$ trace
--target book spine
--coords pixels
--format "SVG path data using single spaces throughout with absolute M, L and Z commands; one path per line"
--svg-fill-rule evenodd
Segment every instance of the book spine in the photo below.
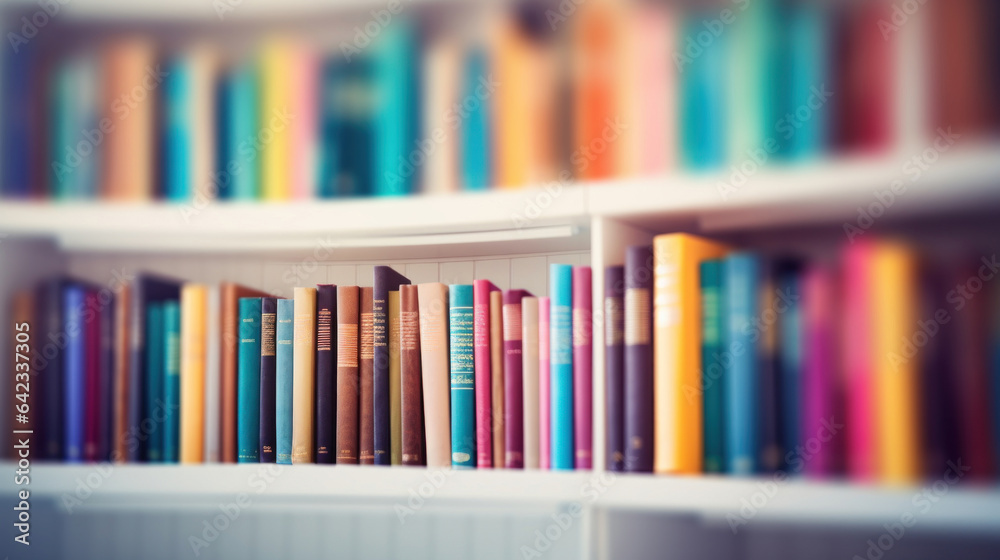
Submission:
M 205 395 L 206 323 L 207 288 L 203 285 L 188 285 L 182 287 L 181 300 L 181 417 L 180 463 L 204 463 Z M 259 408 L 259 354 L 257 355 L 258 369 L 257 388 Z
M 465 190 L 486 190 L 491 184 L 491 147 L 491 104 L 488 99 L 483 99 L 468 115 L 462 130 L 461 144 L 464 148 L 461 152 L 462 180 Z M 465 65 L 465 78 L 462 85 L 463 99 L 476 95 L 476 88 L 480 86 L 479 77 L 487 74 L 489 66 L 488 54 L 480 47 L 469 52 Z
M 750 255 L 736 255 L 726 258 L 726 339 L 732 348 L 742 347 L 746 350 L 738 355 L 734 352 L 726 372 L 726 428 L 727 471 L 732 474 L 741 475 L 753 474 L 757 469 L 756 453 L 758 438 L 757 424 L 758 420 L 757 354 L 756 343 L 748 327 L 757 316 L 758 272 L 759 267 L 756 258 Z
M 84 300 L 85 311 L 84 340 L 85 351 L 84 378 L 84 393 L 85 397 L 84 406 L 84 434 L 82 458 L 87 462 L 94 462 L 99 460 L 98 450 L 100 435 L 100 416 L 104 407 L 100 394 L 101 346 L 101 330 L 100 317 L 96 310 L 100 308 L 96 290 L 86 289 Z
M 448 287 L 440 283 L 427 283 L 418 285 L 418 295 L 422 384 L 424 403 L 424 421 L 427 465 L 431 467 L 444 468 L 451 465 L 450 451 L 451 447 L 449 393 L 450 386 L 449 373 L 448 336 Z
M 221 287 L 220 318 L 221 318 L 220 349 L 220 431 L 221 461 L 225 463 L 237 463 L 237 370 L 240 327 L 237 288 L 235 284 L 224 283 Z
M 118 303 L 115 298 L 101 303 L 100 291 L 95 291 L 95 304 L 99 310 L 100 327 L 99 332 L 100 357 L 99 374 L 99 395 L 97 453 L 98 461 L 111 461 L 111 454 L 113 438 L 114 402 L 114 362 L 115 346 L 114 317 Z
M 265 297 L 261 301 L 261 315 L 260 326 L 261 330 L 260 375 L 259 440 L 259 451 L 258 456 L 261 463 L 276 463 L 277 443 L 276 422 L 277 328 L 277 298 Z
M 294 300 L 288 299 L 278 299 L 276 303 L 277 312 L 276 317 L 276 378 L 275 401 L 276 457 L 276 463 L 288 465 L 292 464 L 291 455 L 292 451 L 293 399 L 293 361 L 294 321 Z
M 338 286 L 337 291 L 337 452 L 337 463 L 357 464 L 359 455 L 358 421 L 359 399 L 359 365 L 358 361 L 359 349 L 359 290 L 357 286 Z
M 550 298 L 542 296 L 539 300 L 539 323 L 538 328 L 539 344 L 538 348 L 539 372 L 539 467 L 544 470 L 551 469 L 551 382 L 550 359 Z
M 877 462 L 874 434 L 874 413 L 870 322 L 871 259 L 873 246 L 869 243 L 857 243 L 849 246 L 843 257 L 844 265 L 843 291 L 844 297 L 844 362 L 846 391 L 845 414 L 851 421 L 846 425 L 847 473 L 856 480 L 869 481 L 875 478 Z M 801 424 L 799 382 L 795 379 L 785 379 L 786 402 L 785 411 L 787 426 L 796 433 Z M 794 334 L 788 333 L 783 339 L 783 350 L 790 355 L 786 361 L 798 360 L 798 354 L 791 355 L 802 346 L 799 340 L 789 340 Z M 781 289 L 794 294 L 799 293 L 797 278 L 791 277 L 786 280 Z M 798 363 L 784 365 L 786 376 L 793 371 L 798 372 Z M 796 316 L 789 328 L 802 328 L 798 318 L 799 310 L 794 309 Z M 804 442 L 797 436 L 786 443 L 787 448 Z
M 803 380 L 803 432 L 818 441 L 828 430 L 827 425 L 834 416 L 834 393 L 838 390 L 834 378 L 830 325 L 835 321 L 830 307 L 832 298 L 832 280 L 828 271 L 814 267 L 805 274 L 803 282 L 803 300 L 806 336 L 806 361 Z M 810 449 L 810 458 L 804 464 L 806 474 L 817 478 L 833 474 L 834 456 L 833 441 L 827 441 L 813 453 Z
M 593 366 L 593 306 L 592 271 L 590 267 L 582 266 L 573 268 L 573 299 L 572 320 L 573 331 L 574 416 L 575 468 L 590 470 L 593 466 L 592 439 L 593 417 L 593 390 L 592 386 Z
M 624 432 L 625 453 L 624 467 L 627 472 L 652 472 L 654 460 L 654 374 L 653 321 L 654 256 L 651 246 L 636 246 L 627 248 L 624 275 L 624 401 L 625 405 Z
M 624 472 L 625 442 L 624 432 L 625 410 L 624 387 L 624 299 L 625 287 L 623 266 L 610 266 L 605 269 L 605 290 L 603 302 L 604 318 L 605 369 L 606 429 L 606 470 L 616 472 Z
M 144 397 L 143 389 L 146 383 L 146 338 L 147 304 L 145 287 L 140 279 L 130 285 L 132 290 L 129 314 L 129 320 L 132 327 L 129 340 L 128 377 L 126 402 L 125 431 L 129 434 L 139 433 Z M 126 445 L 126 462 L 137 462 L 148 460 L 147 451 L 147 440 L 138 437 L 134 444 Z M 62 410 L 65 404 L 65 392 L 61 393 L 59 410 Z M 62 359 L 65 364 L 66 355 L 62 355 Z M 55 389 L 64 385 L 55 384 Z M 67 319 L 64 314 L 62 319 Z M 63 448 L 62 453 L 67 453 Z
M 401 388 L 401 460 L 404 465 L 419 466 L 425 464 L 422 396 L 421 389 L 421 371 L 419 310 L 418 303 L 418 286 L 404 285 L 400 287 L 400 316 Z
M 64 328 L 65 310 L 64 297 L 61 280 L 51 280 L 42 284 L 37 291 L 38 311 L 38 322 L 41 326 L 40 336 L 46 341 L 45 346 L 53 349 L 49 355 L 42 353 L 41 384 L 41 446 L 40 453 L 43 458 L 51 460 L 61 460 L 65 458 L 64 436 L 65 418 L 65 393 L 64 360 L 68 343 L 68 336 Z M 122 413 L 122 432 L 128 432 L 128 408 Z M 131 356 L 131 339 L 127 339 L 124 351 L 127 357 Z M 128 359 L 124 364 L 126 381 L 130 372 Z M 123 449 L 122 460 L 127 458 L 124 440 L 122 444 Z M 56 340 L 63 340 L 65 344 L 48 344 Z
M 392 465 L 402 465 L 402 436 L 401 395 L 400 312 L 400 291 L 389 291 L 388 298 L 388 317 L 389 377 L 390 429 L 390 461 Z
M 556 470 L 570 470 L 574 469 L 573 392 L 572 320 L 572 269 L 571 265 L 553 264 L 550 267 L 550 291 L 551 296 L 550 329 L 551 409 L 551 469 Z
M 533 296 L 523 298 L 521 303 L 522 307 L 522 356 L 524 429 L 523 433 L 524 453 L 524 469 L 539 469 L 539 352 L 538 311 L 539 299 Z
M 487 280 L 475 280 L 473 284 L 474 316 L 473 334 L 474 342 L 475 389 L 476 403 L 477 447 L 477 468 L 489 468 L 493 467 L 492 456 L 493 445 L 492 438 L 491 354 L 490 349 L 490 293 L 496 288 Z
M 316 419 L 316 463 L 331 464 L 336 462 L 336 387 L 334 342 L 336 335 L 336 285 L 318 285 L 316 295 L 316 349 L 315 354 L 316 376 L 316 397 L 315 401 Z
M 166 413 L 163 425 L 162 446 L 163 462 L 178 463 L 180 459 L 180 450 L 181 428 L 180 424 L 181 408 L 181 380 L 180 376 L 181 360 L 181 309 L 178 301 L 171 300 L 163 302 L 163 374 L 162 381 L 164 387 L 162 391 Z
M 449 290 L 449 339 L 450 361 L 451 415 L 451 454 L 453 467 L 466 468 L 474 468 L 476 464 L 475 439 L 474 363 L 473 352 L 473 294 L 471 285 L 450 285 Z
M 363 287 L 359 289 L 360 299 L 360 338 L 359 342 L 360 350 L 359 374 L 360 378 L 359 407 L 359 464 L 370 465 L 375 465 L 374 428 L 374 344 L 373 303 L 373 287 Z
M 85 415 L 85 374 L 86 347 L 84 318 L 85 296 L 85 289 L 78 286 L 66 287 L 63 297 L 64 332 L 67 340 L 64 367 L 65 407 L 64 445 L 66 462 L 81 462 L 83 458 Z
M 407 280 L 389 266 L 375 266 L 373 273 L 373 301 L 374 357 L 373 412 L 375 465 L 392 465 L 391 449 L 392 445 L 392 407 L 391 371 L 390 338 L 392 320 L 389 311 L 389 298 L 391 292 L 396 292 L 397 298 L 399 284 L 409 284 Z
M 163 304 L 159 302 L 151 302 L 147 305 L 146 314 L 146 376 L 145 409 L 147 415 L 152 414 L 159 409 L 164 408 L 166 383 L 165 374 L 165 346 L 166 336 L 164 328 Z M 147 437 L 147 460 L 151 462 L 159 462 L 164 460 L 164 433 L 165 427 L 156 422 L 152 422 L 148 424 Z
M 287 108 L 293 106 L 291 82 L 294 63 L 294 55 L 292 46 L 281 42 L 275 42 L 266 46 L 262 53 L 260 63 L 260 88 L 258 110 L 258 123 L 269 123 L 277 116 L 285 115 Z M 260 154 L 260 188 L 261 198 L 265 200 L 286 200 L 290 198 L 291 170 L 291 140 L 292 130 L 285 117 L 280 128 L 274 127 L 272 140 L 263 147 Z
M 315 461 L 314 432 L 315 412 L 314 408 L 315 390 L 315 350 L 316 288 L 294 288 L 293 388 L 293 412 L 292 463 L 311 463 Z
M 503 308 L 504 382 L 504 440 L 505 450 L 504 467 L 519 469 L 524 468 L 523 447 L 524 426 L 523 395 L 523 358 L 521 301 L 525 293 L 523 290 L 510 290 L 503 293 Z
M 402 169 L 399 163 L 409 156 L 414 142 L 418 140 L 416 102 L 418 98 L 416 73 L 418 64 L 414 53 L 419 51 L 413 26 L 401 20 L 398 24 L 386 29 L 372 50 L 373 74 L 376 90 L 376 99 L 380 99 L 379 108 L 374 115 L 373 126 L 375 139 L 375 169 Z M 412 173 L 384 174 L 378 173 L 375 180 L 375 195 L 380 196 L 397 196 L 411 193 L 416 179 Z
M 502 293 L 498 290 L 490 293 L 490 345 L 491 367 L 491 439 L 493 444 L 492 455 L 492 461 L 494 468 L 503 468 L 505 464 L 505 425 L 504 421 L 505 401 L 505 377 L 503 335 L 502 300 Z
M 239 350 L 237 370 L 237 390 L 238 462 L 259 462 L 260 434 L 260 377 L 261 355 L 261 320 L 262 298 L 239 298 Z
M 191 68 L 182 58 L 168 61 L 163 86 L 162 109 L 162 121 L 163 155 L 166 165 L 163 165 L 165 196 L 169 201 L 182 202 L 189 199 L 192 194 L 192 140 L 193 132 L 189 112 L 192 103 L 191 94 Z
M 725 467 L 724 408 L 724 368 L 722 354 L 724 347 L 722 302 L 724 301 L 723 262 L 717 259 L 705 261 L 700 264 L 700 274 L 702 318 L 703 411 L 704 423 L 704 470 L 708 473 L 723 473 Z
M 759 388 L 760 394 L 759 405 L 760 415 L 758 463 L 762 473 L 772 473 L 784 468 L 784 457 L 786 453 L 782 445 L 780 408 L 781 402 L 780 369 L 778 362 L 777 344 L 778 336 L 776 322 L 785 305 L 776 289 L 775 277 L 769 268 L 762 278 L 760 296 L 761 321 L 753 331 L 759 335 L 760 358 Z M 824 337 L 827 344 L 831 343 L 831 336 L 828 332 Z M 829 319 L 833 325 L 835 317 L 828 314 Z M 833 359 L 832 355 L 828 354 L 828 359 Z M 835 385 L 831 390 L 836 390 Z
M 206 462 L 217 463 L 221 461 L 220 440 L 220 376 L 221 372 L 220 355 L 221 349 L 218 343 L 220 334 L 220 290 L 218 286 L 209 286 L 206 303 L 206 346 L 205 423 L 205 445 L 204 452 Z
M 802 316 L 800 271 L 797 263 L 786 263 L 778 273 L 778 292 L 788 296 L 788 308 L 779 319 L 779 382 L 781 386 L 782 446 L 785 450 L 791 450 L 804 442 L 800 434 L 802 418 L 802 394 L 801 390 L 802 366 L 804 354 L 804 330 Z M 862 315 L 856 316 L 857 322 L 851 318 L 857 309 L 850 287 L 848 282 L 845 306 L 847 315 L 846 328 L 852 325 L 857 326 L 859 330 L 847 336 L 846 362 L 849 395 L 852 389 L 853 377 L 857 371 L 853 367 L 855 350 L 861 350 L 862 355 L 867 354 L 867 350 L 853 349 L 852 337 L 867 332 L 869 321 L 864 316 L 865 311 L 861 311 Z M 864 430 L 866 436 L 873 428 L 870 420 Z M 858 416 L 859 422 L 865 422 L 865 418 Z M 846 264 L 846 271 L 853 265 Z M 848 416 L 855 417 L 847 410 Z

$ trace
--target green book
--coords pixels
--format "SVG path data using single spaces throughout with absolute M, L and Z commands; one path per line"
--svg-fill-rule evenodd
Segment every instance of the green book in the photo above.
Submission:
M 180 423 L 180 306 L 178 301 L 166 301 L 162 304 L 163 324 L 163 372 L 164 380 L 163 389 L 165 416 L 163 428 L 163 461 L 168 462 L 179 463 Z
M 700 283 L 702 318 L 702 363 L 704 462 L 705 473 L 720 473 L 724 471 L 725 459 L 724 418 L 724 374 L 725 370 L 722 354 L 724 350 L 722 306 L 724 285 L 723 264 L 721 260 L 707 260 L 700 263 Z

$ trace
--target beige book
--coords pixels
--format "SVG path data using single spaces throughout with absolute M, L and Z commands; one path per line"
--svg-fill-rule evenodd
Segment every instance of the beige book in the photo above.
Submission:
M 490 292 L 490 314 L 491 386 L 493 431 L 492 435 L 493 451 L 493 466 L 497 469 L 504 469 L 505 461 L 504 402 L 505 394 L 504 365 L 503 323 L 502 318 L 502 291 Z
M 198 284 L 186 284 L 182 287 L 180 301 L 181 320 L 180 335 L 181 356 L 180 371 L 180 454 L 179 459 L 181 463 L 204 463 L 206 351 L 206 337 L 207 333 L 206 318 L 208 291 L 207 286 Z
M 427 467 L 449 467 L 451 463 L 450 406 L 450 376 L 448 326 L 448 287 L 441 283 L 426 283 L 418 285 L 419 323 L 426 446 Z
M 292 464 L 314 462 L 313 432 L 314 428 L 315 340 L 316 289 L 295 287 L 293 292 L 294 306 L 293 367 Z
M 539 348 L 538 325 L 539 303 L 537 297 L 525 297 L 521 301 L 522 355 L 524 432 L 523 439 L 523 456 L 525 469 L 539 469 Z

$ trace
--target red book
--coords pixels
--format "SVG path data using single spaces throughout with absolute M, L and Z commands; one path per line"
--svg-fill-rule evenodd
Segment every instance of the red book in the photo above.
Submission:
M 593 348 L 592 319 L 592 275 L 590 266 L 581 266 L 573 268 L 573 315 L 572 319 L 573 337 L 573 378 L 575 469 L 592 469 L 592 370 Z
M 423 412 L 419 314 L 417 285 L 400 285 L 400 316 L 401 384 L 401 403 L 402 465 L 421 466 L 425 464 Z
M 83 460 L 89 462 L 101 460 L 99 455 L 101 435 L 101 422 L 100 417 L 109 403 L 103 402 L 101 391 L 101 323 L 99 311 L 102 307 L 98 300 L 98 292 L 94 288 L 86 291 L 84 312 L 82 312 L 84 337 L 85 380 L 84 389 L 86 400 L 84 406 L 84 437 Z
M 503 325 L 504 367 L 505 372 L 504 383 L 504 420 L 505 468 L 524 468 L 523 450 L 524 442 L 523 377 L 521 311 L 521 299 L 533 295 L 525 290 L 509 290 L 503 293 L 503 305 L 502 309 Z
M 488 280 L 474 280 L 473 285 L 474 323 L 473 329 L 476 410 L 477 456 L 477 468 L 489 468 L 493 467 L 492 452 L 493 447 L 492 436 L 492 400 L 491 385 L 492 381 L 491 362 L 490 328 L 490 293 L 500 290 Z

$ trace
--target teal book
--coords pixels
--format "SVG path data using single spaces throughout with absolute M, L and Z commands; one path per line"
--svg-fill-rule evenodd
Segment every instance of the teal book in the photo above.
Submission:
M 53 74 L 50 88 L 50 145 L 49 150 L 52 160 L 50 166 L 50 194 L 57 200 L 88 199 L 97 197 L 97 174 L 100 155 L 97 148 L 106 133 L 101 131 L 97 116 L 97 105 L 99 101 L 98 71 L 93 59 L 88 56 L 77 56 L 62 62 Z
M 830 118 L 833 104 L 827 94 L 833 86 L 830 79 L 831 30 L 829 9 L 819 3 L 807 2 L 795 2 L 788 6 L 783 14 L 782 37 L 784 43 L 780 51 L 783 62 L 779 70 L 783 75 L 782 88 L 787 93 L 779 98 L 783 106 L 773 132 L 781 146 L 782 157 L 789 160 L 805 160 L 823 155 L 828 146 L 830 138 Z
M 162 103 L 163 119 L 162 134 L 163 164 L 162 168 L 165 199 L 172 201 L 187 201 L 193 196 L 192 171 L 193 129 L 188 115 L 193 102 L 191 88 L 191 70 L 182 58 L 168 63 L 164 79 Z
M 719 168 L 726 162 L 725 125 L 726 121 L 727 33 L 722 33 L 705 47 L 698 43 L 696 37 L 705 30 L 706 23 L 718 15 L 694 14 L 684 19 L 674 62 L 679 73 L 680 132 L 679 137 L 680 161 L 684 167 L 696 170 L 707 170 Z
M 725 84 L 726 122 L 724 136 L 727 147 L 725 156 L 728 163 L 738 166 L 748 160 L 762 166 L 776 156 L 779 149 L 774 130 L 778 120 L 780 80 L 778 48 L 781 31 L 777 25 L 778 11 L 774 0 L 755 0 L 746 5 L 744 10 L 736 15 L 735 20 L 722 35 L 728 43 L 725 49 L 727 75 Z
M 552 264 L 550 268 L 550 362 L 551 466 L 552 470 L 573 470 L 575 465 L 574 456 L 574 419 L 572 321 L 572 265 Z
M 470 102 L 466 118 L 461 124 L 461 176 L 465 190 L 485 190 L 491 186 L 491 149 L 490 104 L 488 99 L 476 94 L 476 89 L 481 87 L 481 79 L 489 75 L 487 55 L 482 48 L 474 48 L 468 55 L 462 80 L 462 99 L 475 99 L 475 103 Z
M 476 457 L 475 406 L 473 339 L 473 285 L 450 285 L 449 290 L 449 334 L 451 409 L 452 467 L 476 468 Z
M 375 149 L 374 160 L 374 193 L 379 196 L 390 196 L 403 195 L 412 192 L 418 181 L 418 172 L 426 156 L 419 148 L 419 117 L 418 56 L 420 51 L 415 27 L 403 18 L 393 21 L 385 27 L 373 46 L 373 74 L 376 100 L 378 104 L 373 116 Z
M 237 461 L 241 463 L 259 462 L 260 371 L 261 347 L 261 325 L 262 301 L 260 297 L 239 299 L 239 332 L 237 363 Z
M 706 473 L 723 473 L 725 468 L 724 408 L 724 397 L 725 369 L 723 357 L 725 346 L 722 306 L 724 299 L 724 289 L 723 260 L 707 260 L 700 264 L 700 280 L 702 323 L 702 360 L 704 467 Z
M 725 392 L 725 426 L 727 473 L 739 475 L 751 475 L 757 471 L 759 406 L 758 380 L 759 376 L 758 334 L 751 328 L 752 322 L 758 315 L 760 263 L 758 257 L 743 253 L 729 256 L 724 260 L 725 272 L 725 338 L 731 348 L 744 348 L 743 352 L 733 352 L 726 371 Z
M 154 418 L 157 411 L 165 409 L 165 399 L 166 381 L 164 373 L 166 365 L 165 360 L 165 352 L 166 338 L 164 326 L 163 302 L 150 302 L 146 309 L 146 386 L 144 418 Z M 147 457 L 150 462 L 162 462 L 164 458 L 164 430 L 158 422 L 150 422 L 148 432 Z
M 163 369 L 164 379 L 164 405 L 166 413 L 163 428 L 163 461 L 171 463 L 179 463 L 180 443 L 180 362 L 181 358 L 180 337 L 181 316 L 179 301 L 171 300 L 162 303 L 164 343 L 163 349 L 164 363 Z
M 277 464 L 292 464 L 291 457 L 292 447 L 293 359 L 294 318 L 294 299 L 277 299 L 276 351 L 276 420 Z
M 373 136 L 376 104 L 374 98 L 373 63 L 369 54 L 360 52 L 347 61 L 340 57 L 335 57 L 327 62 L 323 71 L 323 90 L 321 96 L 322 150 L 321 148 L 318 193 L 321 198 L 362 196 L 372 194 L 374 177 L 376 173 L 374 150 L 376 141 Z
M 258 170 L 260 153 L 254 140 L 260 130 L 258 123 L 258 74 L 256 64 L 245 62 L 232 68 L 222 77 L 218 92 L 217 111 L 218 129 L 217 160 L 216 171 L 222 175 L 216 177 L 220 198 L 234 200 L 257 200 L 260 196 Z

